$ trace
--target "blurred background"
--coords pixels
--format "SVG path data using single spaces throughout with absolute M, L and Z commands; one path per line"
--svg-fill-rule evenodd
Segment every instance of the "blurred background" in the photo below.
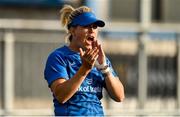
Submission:
M 100 30 L 99 39 L 102 41 L 104 49 L 120 79 L 124 85 L 125 89 L 126 99 L 121 103 L 117 103 L 111 100 L 105 92 L 101 103 L 104 105 L 105 115 L 118 116 L 180 116 L 180 12 L 180 0 L 0 0 L 0 116 L 53 116 L 53 105 L 51 93 L 43 76 L 43 72 L 46 60 L 49 53 L 56 48 L 65 44 L 65 30 L 61 27 L 59 19 L 59 11 L 64 4 L 69 4 L 75 7 L 86 5 L 92 8 L 96 15 L 106 21 L 106 27 Z

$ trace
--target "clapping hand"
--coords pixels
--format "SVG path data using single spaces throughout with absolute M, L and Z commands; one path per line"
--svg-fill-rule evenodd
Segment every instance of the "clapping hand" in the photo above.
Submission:
M 96 60 L 97 60 L 99 51 L 100 50 L 96 47 L 95 47 L 91 49 L 88 49 L 85 51 L 82 50 L 82 48 L 80 48 L 80 56 L 82 61 L 82 65 L 86 68 L 88 69 L 92 69 L 94 65 Z

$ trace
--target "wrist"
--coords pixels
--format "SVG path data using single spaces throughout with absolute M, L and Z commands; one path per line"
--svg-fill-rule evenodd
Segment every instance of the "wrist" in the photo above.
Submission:
M 98 61 L 95 62 L 95 67 L 99 70 L 100 70 L 104 69 L 108 66 L 106 62 L 105 62 L 101 64 L 100 65 Z
M 111 72 L 110 69 L 110 67 L 106 66 L 108 67 L 103 68 L 105 69 L 100 70 L 104 77 L 105 76 L 109 76 Z
M 101 74 L 104 76 L 102 77 L 106 77 L 105 78 L 109 76 L 111 76 L 111 72 L 109 71 Z
M 96 61 L 95 65 L 98 70 L 104 75 L 102 76 L 107 76 L 111 74 L 111 72 L 110 68 L 106 62 L 102 63 L 104 64 L 100 64 L 98 63 L 100 62 Z
M 91 69 L 87 67 L 82 65 L 79 70 L 80 70 L 82 74 L 87 75 L 91 70 Z
M 87 63 L 86 65 L 85 63 L 80 66 L 86 71 L 91 70 L 93 67 L 94 66 Z
M 104 74 L 110 72 L 110 67 L 109 69 L 108 65 L 105 66 L 101 69 L 98 70 L 102 71 L 100 72 Z

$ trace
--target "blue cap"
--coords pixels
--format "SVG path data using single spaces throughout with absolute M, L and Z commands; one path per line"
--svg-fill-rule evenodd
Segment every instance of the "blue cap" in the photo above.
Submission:
M 74 18 L 70 24 L 68 26 L 69 29 L 71 26 L 87 26 L 91 24 L 95 24 L 100 27 L 104 27 L 105 26 L 105 22 L 101 20 L 96 18 L 95 14 L 94 14 L 91 12 L 85 12 L 75 17 Z

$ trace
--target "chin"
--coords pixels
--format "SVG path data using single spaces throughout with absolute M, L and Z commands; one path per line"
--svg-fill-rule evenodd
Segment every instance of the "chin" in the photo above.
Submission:
M 82 50 L 92 49 L 92 46 L 85 46 L 80 48 L 84 49 Z

